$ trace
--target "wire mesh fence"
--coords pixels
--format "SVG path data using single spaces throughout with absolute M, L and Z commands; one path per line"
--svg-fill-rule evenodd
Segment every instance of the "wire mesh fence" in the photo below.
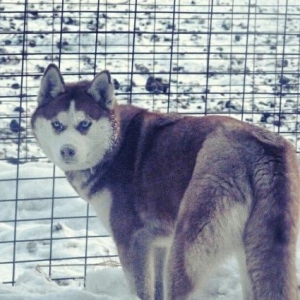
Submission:
M 99 71 L 107 69 L 113 74 L 118 103 L 130 103 L 153 110 L 193 115 L 216 114 L 228 115 L 266 127 L 285 136 L 300 150 L 298 113 L 299 104 L 300 7 L 297 1 L 285 0 L 167 0 L 122 1 L 114 0 L 59 0 L 44 2 L 40 0 L 11 1 L 1 0 L 0 5 L 0 166 L 0 271 L 1 282 L 14 284 L 18 276 L 25 270 L 35 267 L 48 276 L 64 284 L 69 279 L 82 280 L 89 268 L 117 261 L 113 243 L 96 218 L 92 209 L 79 199 L 65 181 L 64 174 L 49 163 L 37 146 L 30 130 L 29 119 L 35 105 L 41 75 L 50 62 L 57 63 L 67 81 L 90 79 Z

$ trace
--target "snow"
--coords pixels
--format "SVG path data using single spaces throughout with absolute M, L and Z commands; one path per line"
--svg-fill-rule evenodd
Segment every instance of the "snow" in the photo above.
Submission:
M 110 268 L 106 269 L 89 272 L 86 279 L 86 289 L 79 289 L 67 287 L 59 287 L 54 283 L 48 280 L 36 270 L 28 271 L 19 277 L 16 286 L 12 287 L 4 285 L 0 286 L 0 296 L 1 300 L 16 300 L 20 299 L 25 300 L 37 299 L 46 300 L 50 299 L 63 300 L 72 300 L 76 299 L 81 300 L 91 300 L 95 299 L 108 300 L 130 300 L 134 299 L 133 295 L 129 292 L 127 284 L 125 280 L 124 274 L 120 268 Z M 209 287 L 206 292 L 197 295 L 197 299 L 204 300 L 218 300 L 241 299 L 241 290 L 238 277 L 236 275 L 236 267 L 234 263 L 229 263 L 209 282 Z
M 54 283 L 44 277 L 44 275 L 35 270 L 28 271 L 20 276 L 15 287 L 12 287 L 4 285 L 0 285 L 0 296 L 1 300 L 32 300 L 30 299 L 49 300 L 110 300 L 118 299 L 121 300 L 133 300 L 133 296 L 129 293 L 122 270 L 118 268 L 119 269 L 110 269 L 94 271 L 87 274 L 87 281 L 86 288 L 83 290 L 67 287 L 59 287 Z
M 0 254 L 0 283 L 0 299 L 58 299 L 99 299 L 120 300 L 133 299 L 129 292 L 117 258 L 115 245 L 91 208 L 77 196 L 67 182 L 62 172 L 49 163 L 35 143 L 28 120 L 36 104 L 35 100 L 41 75 L 50 61 L 59 64 L 66 80 L 90 79 L 100 70 L 109 69 L 120 84 L 120 89 L 116 91 L 118 101 L 125 104 L 130 98 L 132 103 L 152 110 L 173 111 L 186 114 L 201 115 L 205 113 L 224 114 L 264 126 L 285 136 L 300 150 L 298 113 L 300 108 L 299 95 L 299 0 L 285 0 L 254 1 L 242 0 L 216 0 L 212 8 L 208 0 L 181 0 L 173 7 L 174 0 L 156 0 L 130 1 L 110 0 L 106 1 L 86 0 L 76 1 L 70 0 L 46 2 L 37 0 L 15 1 L 0 1 L 0 90 Z M 207 288 L 197 299 L 210 300 L 224 300 L 241 299 L 241 289 L 236 262 L 232 259 L 227 262 L 210 278 Z M 150 94 L 145 89 L 145 84 L 151 73 L 170 84 L 171 94 Z M 300 244 L 297 255 L 297 267 L 300 283 Z M 27 23 L 23 21 L 24 3 L 27 3 Z M 8 283 L 13 279 L 13 273 L 16 280 L 15 287 Z M 213 14 L 211 22 L 208 16 L 212 10 Z M 99 1 L 100 13 L 96 13 Z M 208 49 L 209 36 L 210 40 L 210 53 Z M 285 29 L 286 12 L 288 19 Z M 206 34 L 211 29 L 212 35 Z M 13 269 L 13 259 L 16 263 Z M 20 107 L 25 111 L 19 112 Z
M 1 192 L 0 199 L 1 203 L 0 220 L 0 250 L 1 254 L 0 263 L 12 262 L 14 253 L 14 238 L 18 241 L 15 250 L 15 259 L 18 263 L 16 269 L 17 283 L 16 287 L 21 286 L 23 290 L 32 279 L 32 283 L 42 280 L 41 274 L 45 274 L 45 269 L 48 273 L 50 249 L 52 261 L 52 278 L 68 277 L 72 278 L 82 276 L 86 253 L 90 258 L 87 262 L 94 265 L 106 265 L 100 260 L 112 255 L 116 255 L 116 250 L 111 238 L 107 236 L 107 232 L 95 216 L 94 212 L 83 200 L 79 199 L 59 170 L 55 168 L 57 177 L 53 180 L 54 167 L 49 163 L 28 163 L 19 166 L 18 171 L 19 181 L 16 181 L 16 166 L 0 161 L 0 188 Z M 1 282 L 6 282 L 13 268 L 10 263 L 0 265 L 1 270 L 0 277 Z M 52 291 L 53 286 L 59 286 L 55 283 L 50 284 L 47 280 L 43 282 L 45 286 L 41 291 Z M 13 287 L 11 292 L 16 293 L 21 289 Z M 75 281 L 75 286 L 80 287 L 81 283 Z M 33 289 L 26 292 L 39 292 L 39 290 Z M 89 218 L 87 219 L 85 213 L 89 209 Z M 53 192 L 55 199 L 53 203 L 51 199 Z M 37 274 L 32 269 L 42 272 Z M 112 256 L 110 265 L 114 264 Z M 5 286 L 4 291 L 10 288 Z M 17 195 L 18 201 L 14 201 Z M 41 283 L 36 283 L 37 287 Z

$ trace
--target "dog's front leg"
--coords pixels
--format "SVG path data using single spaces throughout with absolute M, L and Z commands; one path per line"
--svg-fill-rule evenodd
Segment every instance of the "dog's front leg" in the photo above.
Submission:
M 128 243 L 124 244 L 117 245 L 120 258 L 123 269 L 128 283 L 130 287 L 132 292 L 137 294 L 138 297 L 142 300 L 154 300 L 155 289 L 154 278 L 154 274 L 153 247 L 152 248 L 153 235 L 148 231 L 144 229 L 139 229 L 128 239 Z

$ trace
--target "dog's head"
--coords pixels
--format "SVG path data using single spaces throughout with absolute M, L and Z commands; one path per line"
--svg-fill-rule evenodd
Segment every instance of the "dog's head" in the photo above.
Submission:
M 92 81 L 83 81 L 72 84 L 65 84 L 62 76 L 59 70 L 54 64 L 50 64 L 43 75 L 38 96 L 38 105 L 32 117 L 31 122 L 34 134 L 41 148 L 50 160 L 64 171 L 82 170 L 91 168 L 101 161 L 106 154 L 111 151 L 116 141 L 117 130 L 117 126 L 113 111 L 116 104 L 115 102 L 114 89 L 109 71 L 103 71 L 96 76 Z

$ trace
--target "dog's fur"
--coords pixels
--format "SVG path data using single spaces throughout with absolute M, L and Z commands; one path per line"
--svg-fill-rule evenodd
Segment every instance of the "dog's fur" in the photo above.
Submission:
M 116 243 L 120 259 L 132 291 L 142 300 L 160 299 L 175 300 L 189 299 L 195 290 L 199 290 L 210 276 L 212 270 L 232 254 L 236 254 L 240 266 L 244 300 L 298 300 L 295 264 L 295 253 L 298 223 L 299 201 L 299 177 L 298 162 L 292 146 L 280 136 L 260 128 L 228 117 L 208 116 L 200 118 L 150 112 L 130 105 L 116 105 L 111 77 L 108 71 L 101 72 L 91 82 L 85 81 L 66 85 L 57 67 L 51 64 L 46 70 L 42 80 L 38 100 L 38 106 L 32 117 L 32 128 L 39 144 L 47 156 L 64 171 L 70 183 L 81 197 L 93 205 L 98 215 L 109 231 Z M 155 265 L 161 270 L 164 264 L 164 276 L 154 270 Z M 155 274 L 159 275 L 156 281 L 158 287 L 155 291 Z M 162 277 L 164 277 L 164 292 L 162 292 Z M 154 254 L 160 254 L 159 261 Z

